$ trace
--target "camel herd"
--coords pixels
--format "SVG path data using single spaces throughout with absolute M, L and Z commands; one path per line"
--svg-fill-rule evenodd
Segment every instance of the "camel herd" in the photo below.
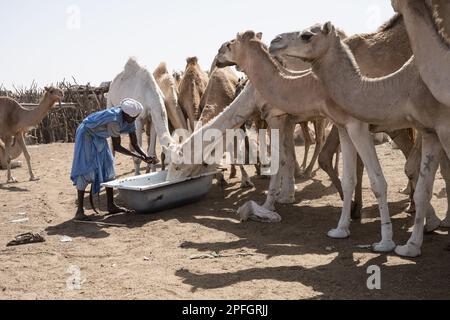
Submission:
M 215 170 L 217 166 L 182 164 L 173 160 L 183 157 L 184 146 L 200 141 L 209 148 L 211 143 L 200 139 L 207 130 L 216 129 L 224 135 L 227 129 L 245 128 L 250 119 L 257 128 L 278 129 L 280 137 L 280 170 L 271 177 L 266 201 L 262 206 L 250 201 L 237 210 L 242 220 L 280 222 L 282 217 L 275 212 L 275 203 L 292 204 L 295 200 L 295 178 L 301 172 L 309 178 L 316 162 L 326 171 L 343 200 L 342 213 L 337 227 L 327 233 L 330 238 L 342 239 L 350 237 L 351 220 L 360 218 L 362 203 L 362 177 L 365 166 L 369 176 L 372 190 L 377 200 L 381 219 L 381 240 L 372 246 L 375 252 L 395 251 L 399 256 L 414 257 L 420 256 L 424 231 L 431 232 L 439 227 L 450 228 L 450 214 L 441 222 L 431 204 L 435 176 L 439 166 L 448 190 L 450 190 L 450 89 L 450 17 L 450 3 L 445 0 L 391 0 L 397 14 L 374 33 L 348 36 L 330 23 L 318 24 L 304 30 L 279 35 L 268 46 L 262 42 L 262 35 L 251 31 L 243 32 L 221 46 L 208 73 L 200 68 L 197 58 L 188 58 L 185 71 L 180 74 L 171 74 L 162 62 L 152 74 L 131 57 L 124 69 L 113 81 L 108 96 L 108 108 L 117 105 L 123 98 L 132 98 L 141 102 L 146 110 L 137 120 L 137 131 L 140 144 L 146 127 L 149 137 L 148 156 L 156 156 L 156 143 L 158 138 L 163 150 L 163 169 L 168 164 L 168 179 L 175 179 Z M 388 204 L 388 185 L 377 155 L 373 133 L 386 133 L 397 144 L 407 160 L 405 170 L 411 202 L 408 212 L 415 213 L 413 232 L 407 244 L 399 247 L 395 244 Z M 42 118 L 51 106 L 61 98 L 62 93 L 50 87 L 36 111 L 26 111 L 10 99 L 0 97 L 0 136 L 5 143 L 0 143 L 0 158 L 8 170 L 8 182 L 15 181 L 11 174 L 11 161 L 23 151 L 29 168 L 31 179 L 35 179 L 23 139 L 23 132 Z M 313 122 L 316 133 L 316 148 L 310 165 L 306 157 L 300 167 L 295 156 L 294 129 L 300 123 L 308 143 L 308 122 Z M 181 143 L 173 139 L 172 132 L 177 129 L 189 130 L 192 134 Z M 254 187 L 245 167 L 240 165 L 243 188 Z M 342 180 L 336 168 L 341 150 L 343 165 Z M 247 79 L 239 79 L 232 66 L 242 71 Z M 140 175 L 140 162 L 135 159 L 135 173 Z M 329 122 L 334 125 L 326 135 Z M 231 176 L 235 176 L 236 170 L 233 166 Z

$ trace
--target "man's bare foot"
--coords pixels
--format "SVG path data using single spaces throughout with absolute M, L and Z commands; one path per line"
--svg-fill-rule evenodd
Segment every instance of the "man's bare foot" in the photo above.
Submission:
M 123 213 L 129 214 L 133 214 L 134 212 L 134 211 L 123 208 L 116 205 L 114 205 L 108 208 L 108 212 L 107 216 L 112 215 Z
M 88 217 L 90 216 L 85 215 L 85 214 L 84 210 L 78 210 L 75 216 L 74 220 L 79 221 L 92 221 L 92 218 Z

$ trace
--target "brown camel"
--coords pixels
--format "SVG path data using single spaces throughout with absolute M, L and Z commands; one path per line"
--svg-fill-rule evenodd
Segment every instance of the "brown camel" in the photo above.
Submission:
M 217 116 L 224 111 L 224 109 L 237 97 L 237 88 L 240 82 L 238 77 L 231 68 L 225 68 L 221 69 L 215 68 L 210 75 L 210 79 L 207 87 L 203 95 L 199 106 L 202 111 L 202 113 L 198 121 L 196 130 L 208 123 Z M 241 172 L 241 188 L 252 188 L 254 185 L 251 180 L 243 165 L 238 165 Z M 231 165 L 230 179 L 236 178 L 236 165 Z
M 61 89 L 50 87 L 52 88 L 45 88 L 45 92 L 36 109 L 30 110 L 23 108 L 19 103 L 12 99 L 7 97 L 0 97 L 0 138 L 4 141 L 7 172 L 7 183 L 17 182 L 16 180 L 11 174 L 11 154 L 12 143 L 13 139 L 22 148 L 28 167 L 30 177 L 30 181 L 38 180 L 34 175 L 32 170 L 30 158 L 23 135 L 27 130 L 40 122 L 46 115 L 56 102 L 60 102 L 63 97 L 63 93 Z
M 174 129 L 187 129 L 187 123 L 182 110 L 178 102 L 178 98 L 176 81 L 173 77 L 168 71 L 166 63 L 162 62 L 155 70 L 153 74 L 156 81 L 162 92 L 164 96 L 164 100 L 170 123 Z
M 13 161 L 13 160 L 18 158 L 22 153 L 22 149 L 20 145 L 14 142 L 13 142 L 10 150 L 11 168 L 13 169 L 17 168 L 21 166 L 21 162 L 19 161 Z M 6 170 L 7 168 L 7 159 L 5 153 L 5 147 L 4 143 L 3 143 L 0 138 L 0 170 Z
M 179 102 L 185 113 L 192 131 L 195 127 L 195 123 L 198 119 L 202 111 L 200 108 L 200 101 L 206 89 L 209 80 L 207 74 L 203 71 L 198 63 L 197 57 L 187 58 L 187 65 L 179 86 Z

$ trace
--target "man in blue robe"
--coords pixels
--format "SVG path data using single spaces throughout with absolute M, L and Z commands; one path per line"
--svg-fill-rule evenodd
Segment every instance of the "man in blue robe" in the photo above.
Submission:
M 74 157 L 71 174 L 71 179 L 78 191 L 78 209 L 75 218 L 77 220 L 89 220 L 84 211 L 84 201 L 85 191 L 88 185 L 92 183 L 92 190 L 93 194 L 98 194 L 101 189 L 101 184 L 115 179 L 114 162 L 114 158 L 107 141 L 108 138 L 112 138 L 114 151 L 128 156 L 138 158 L 148 163 L 156 163 L 156 158 L 149 157 L 139 145 L 137 141 L 135 121 L 139 115 L 143 112 L 143 106 L 138 102 L 132 99 L 126 99 L 117 107 L 105 110 L 92 114 L 85 119 L 78 128 L 76 133 Z M 110 215 L 128 211 L 115 205 L 112 189 L 107 188 L 107 209 Z M 129 151 L 121 145 L 121 134 L 129 134 L 131 145 L 136 152 Z

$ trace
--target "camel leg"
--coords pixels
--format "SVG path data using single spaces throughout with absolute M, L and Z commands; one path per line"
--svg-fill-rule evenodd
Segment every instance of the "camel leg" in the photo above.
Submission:
M 382 169 L 377 156 L 375 147 L 373 142 L 373 138 L 370 134 L 368 125 L 359 123 L 353 123 L 348 126 L 348 133 L 366 168 L 371 182 L 372 191 L 377 199 L 381 218 L 381 232 L 382 238 L 381 242 L 373 245 L 373 250 L 377 252 L 390 252 L 396 247 L 393 241 L 393 230 L 387 200 L 387 183 L 384 177 Z
M 140 146 L 144 145 L 143 144 L 143 125 L 142 120 L 138 119 L 136 122 L 136 131 L 137 141 Z M 133 160 L 135 168 L 135 175 L 138 176 L 142 173 L 140 173 L 140 168 L 141 160 L 137 158 L 133 158 Z
M 404 189 L 399 192 L 410 196 L 410 207 L 405 211 L 408 213 L 415 213 L 414 193 L 414 189 L 418 178 L 418 174 L 420 163 L 421 145 L 417 145 L 417 140 L 415 144 L 411 137 L 410 133 L 410 129 L 406 129 L 387 133 L 399 148 L 407 160 L 407 163 L 405 167 L 408 179 L 408 186 Z
M 445 155 L 447 154 L 443 154 L 441 158 L 441 173 L 445 181 L 447 196 L 447 204 L 448 202 L 447 209 L 446 218 L 441 222 L 440 227 L 445 228 L 450 228 L 450 199 L 449 195 L 450 191 L 450 163 L 449 158 Z
M 302 167 L 301 166 L 297 158 L 296 153 L 295 141 L 293 139 L 293 145 L 292 150 L 294 162 L 294 177 L 297 178 L 301 178 L 303 173 Z M 293 137 L 295 133 L 296 124 L 293 124 Z
M 332 130 L 327 138 L 318 158 L 320 168 L 325 171 L 340 195 L 341 200 L 344 200 L 344 195 L 340 178 L 339 179 L 338 173 L 333 166 L 333 156 L 335 153 L 337 158 L 340 158 L 340 141 L 338 127 L 333 126 Z M 362 177 L 364 169 L 364 166 L 359 156 L 357 156 L 357 173 L 355 195 L 355 200 L 352 205 L 351 216 L 354 219 L 359 219 L 361 216 L 361 211 L 363 203 L 362 200 Z M 338 160 L 337 161 L 337 165 L 339 165 Z
M 350 237 L 350 230 L 352 198 L 356 184 L 356 170 L 357 152 L 350 138 L 346 129 L 339 127 L 339 134 L 343 155 L 344 169 L 342 182 L 343 194 L 343 206 L 341 216 L 339 222 L 338 227 L 328 232 L 328 237 L 336 239 L 342 239 Z
M 312 174 L 312 172 L 317 161 L 320 153 L 323 147 L 324 143 L 325 130 L 325 126 L 326 122 L 323 120 L 318 120 L 314 122 L 314 123 L 316 135 L 316 143 L 314 153 L 311 162 L 305 171 L 304 176 L 310 178 Z
M 335 159 L 334 170 L 337 176 L 339 176 L 339 172 L 340 158 L 341 153 L 340 146 L 339 146 L 336 151 L 335 154 Z
M 231 165 L 231 166 L 230 172 L 229 179 L 233 179 L 236 178 L 237 174 L 236 165 Z
M 337 127 L 333 126 L 332 130 L 327 138 L 325 143 L 319 155 L 319 165 L 322 170 L 326 172 L 333 184 L 337 190 L 342 200 L 344 199 L 344 196 L 340 179 L 333 168 L 332 160 L 334 155 L 339 148 L 340 144 L 339 131 Z
M 357 181 L 355 189 L 355 196 L 353 204 L 352 202 L 351 218 L 354 220 L 359 220 L 361 217 L 361 212 L 363 203 L 362 194 L 362 184 L 364 169 L 364 165 L 362 161 L 360 156 L 358 154 L 357 159 Z
M 22 149 L 17 143 L 16 145 L 11 147 L 10 151 L 11 165 L 11 169 L 15 169 L 20 167 L 22 166 L 22 162 L 17 160 L 15 161 L 12 159 L 17 159 L 20 155 L 22 153 Z M 5 154 L 5 150 L 3 142 L 2 142 L 0 138 L 0 170 L 6 170 L 7 166 L 7 160 Z
M 242 178 L 241 183 L 241 188 L 245 189 L 246 188 L 253 188 L 254 186 L 254 185 L 251 180 L 248 174 L 245 169 L 244 165 L 239 165 L 239 166 L 241 173 Z
M 303 132 L 305 146 L 303 163 L 302 163 L 301 167 L 302 171 L 305 171 L 307 166 L 309 151 L 312 144 L 312 137 L 311 139 L 310 131 L 308 126 L 308 122 L 303 122 L 300 124 Z
M 281 187 L 280 185 L 281 190 L 278 197 L 277 202 L 281 204 L 293 204 L 295 201 L 295 164 L 298 164 L 296 160 L 294 135 L 295 129 L 295 123 L 291 122 L 289 117 L 284 117 L 284 119 L 280 119 L 281 123 L 285 123 L 280 129 L 280 162 L 283 166 L 280 168 L 281 180 L 280 179 Z
M 10 136 L 4 138 L 5 148 L 6 167 L 7 171 L 7 183 L 15 183 L 18 181 L 12 176 L 11 171 L 11 149 L 12 137 L 8 137 Z
M 405 166 L 405 172 L 408 177 L 411 189 L 410 198 L 410 206 L 405 212 L 412 214 L 416 212 L 416 208 L 414 198 L 414 192 L 416 188 L 417 182 L 419 178 L 421 160 L 422 144 L 422 139 L 420 135 L 420 139 L 417 140 L 413 148 L 410 153 Z M 426 213 L 426 219 L 425 232 L 430 233 L 439 228 L 441 221 L 437 216 L 435 210 L 430 206 L 429 209 Z
M 23 153 L 27 163 L 30 179 L 30 181 L 35 181 L 40 180 L 34 176 L 32 169 L 31 162 L 31 158 L 26 146 L 26 144 L 22 133 L 20 133 L 15 136 L 16 141 L 22 149 Z
M 291 170 L 287 167 L 288 157 L 292 157 L 292 148 L 290 149 L 286 146 L 290 145 L 289 141 L 286 139 L 287 135 L 292 135 L 292 144 L 294 144 L 293 139 L 293 132 L 292 125 L 294 124 L 289 125 L 288 116 L 284 116 L 280 117 L 274 117 L 267 121 L 271 129 L 280 129 L 280 149 L 278 150 L 280 157 L 280 170 L 275 174 L 271 176 L 266 201 L 263 207 L 269 210 L 275 210 L 275 203 L 284 200 L 290 200 L 290 198 L 295 198 L 295 183 L 293 173 L 293 165 Z M 285 199 L 280 199 L 281 190 L 287 194 L 282 196 Z
M 150 141 L 147 153 L 150 157 L 156 157 L 156 152 L 157 134 L 156 129 L 154 125 L 152 123 L 150 133 Z M 150 171 L 152 172 L 156 172 L 156 165 L 150 165 Z
M 416 215 L 412 235 L 406 245 L 397 247 L 395 251 L 398 255 L 406 257 L 416 257 L 421 255 L 421 248 L 423 241 L 424 228 L 426 213 L 434 210 L 430 202 L 432 198 L 432 191 L 436 173 L 439 166 L 439 160 L 442 151 L 442 147 L 436 134 L 423 132 L 422 135 L 422 152 L 421 169 L 414 197 L 416 205 Z
M 409 154 L 405 166 L 405 172 L 408 178 L 410 183 L 411 191 L 410 195 L 411 201 L 410 207 L 405 211 L 408 213 L 416 213 L 416 207 L 414 201 L 414 193 L 419 177 L 420 168 L 422 152 L 422 138 L 420 134 Z

